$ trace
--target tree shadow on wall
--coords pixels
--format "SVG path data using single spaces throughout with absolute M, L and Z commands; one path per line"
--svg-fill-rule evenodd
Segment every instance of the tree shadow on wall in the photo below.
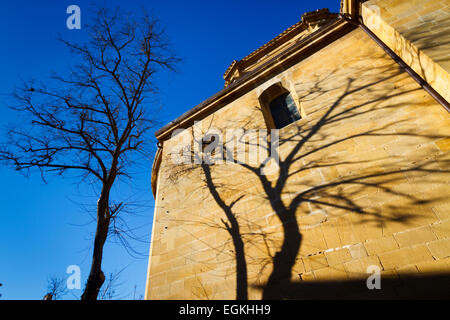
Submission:
M 401 54 L 403 60 L 410 66 L 428 83 L 433 85 L 442 80 L 439 75 L 441 67 L 443 70 L 450 60 L 449 52 L 450 44 L 450 21 L 447 15 L 442 16 L 442 11 L 434 11 L 425 16 L 421 17 L 421 23 L 419 24 L 404 26 L 399 30 L 401 34 L 395 33 L 394 51 L 398 54 Z M 427 58 L 428 58 L 437 64 L 431 64 Z
M 318 297 L 352 297 L 368 291 L 363 281 L 337 281 L 315 282 L 298 281 L 298 265 L 305 267 L 305 257 L 317 254 L 322 255 L 325 247 L 317 248 L 302 246 L 304 234 L 331 222 L 347 219 L 353 224 L 360 224 L 380 234 L 390 234 L 407 226 L 413 227 L 424 224 L 432 207 L 445 200 L 446 196 L 430 190 L 445 183 L 444 175 L 449 173 L 449 161 L 433 142 L 447 136 L 425 131 L 434 118 L 425 116 L 417 121 L 417 113 L 434 103 L 413 80 L 384 54 L 373 58 L 376 62 L 370 68 L 364 61 L 356 60 L 349 67 L 316 74 L 303 82 L 294 85 L 300 102 L 305 109 L 307 117 L 280 130 L 278 150 L 266 146 L 268 155 L 256 164 L 238 160 L 236 151 L 226 147 L 233 143 L 229 140 L 224 141 L 223 153 L 233 164 L 201 164 L 174 169 L 179 176 L 190 174 L 204 177 L 204 186 L 223 212 L 222 225 L 211 223 L 206 226 L 225 228 L 231 236 L 235 254 L 236 294 L 237 299 L 247 299 L 249 287 L 262 289 L 262 299 L 290 299 Z M 257 114 L 265 111 L 255 106 L 252 114 L 240 122 L 233 119 L 228 126 L 246 130 L 254 128 Z M 260 136 L 253 140 L 243 136 L 238 141 L 250 147 L 261 142 Z M 249 273 L 261 275 L 259 283 L 249 278 Z M 401 283 L 389 280 L 395 288 L 407 282 L 404 276 Z M 251 197 L 255 205 L 250 209 L 244 204 Z M 280 158 L 277 170 L 273 170 L 273 158 Z M 414 278 L 409 282 L 417 284 L 429 282 Z M 204 159 L 204 154 L 194 153 L 193 157 Z M 263 248 L 257 255 L 252 248 Z M 270 135 L 265 137 L 267 142 L 274 138 Z M 242 176 L 251 179 L 243 182 Z M 214 120 L 207 126 L 214 127 Z M 359 290 L 363 283 L 365 291 Z M 205 223 L 199 220 L 190 223 Z M 365 241 L 362 234 L 359 242 Z M 248 271 L 251 262 L 252 273 Z M 443 279 L 435 276 L 437 282 Z
M 408 28 L 402 31 L 401 33 L 408 41 L 412 42 L 417 49 L 426 53 L 436 62 L 444 64 L 450 60 L 448 53 L 448 47 L 450 44 L 450 22 L 447 16 L 442 16 L 442 12 L 436 11 L 422 18 L 422 23 Z M 400 46 L 400 39 L 397 39 L 399 43 Z M 414 53 L 418 54 L 418 50 Z

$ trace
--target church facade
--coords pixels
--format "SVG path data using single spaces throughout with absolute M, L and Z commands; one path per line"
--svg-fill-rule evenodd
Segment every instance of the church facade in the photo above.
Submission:
M 342 0 L 339 14 L 323 9 L 303 14 L 300 21 L 241 60 L 232 62 L 224 74 L 224 89 L 157 131 L 158 147 L 152 170 L 152 189 L 156 200 L 145 299 L 291 299 L 314 298 L 399 298 L 448 294 L 450 266 L 450 3 L 446 0 L 374 0 L 368 1 Z

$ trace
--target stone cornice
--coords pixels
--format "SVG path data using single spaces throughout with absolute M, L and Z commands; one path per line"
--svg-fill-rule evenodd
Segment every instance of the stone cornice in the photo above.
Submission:
M 331 13 L 325 8 L 309 12 L 303 14 L 300 21 L 290 27 L 274 38 L 251 53 L 239 61 L 235 60 L 232 62 L 223 75 L 225 82 L 225 86 L 227 86 L 238 78 L 245 74 L 245 70 L 252 67 L 252 65 L 267 57 L 266 59 L 270 59 L 271 52 L 303 32 L 305 37 L 308 33 L 307 30 L 313 31 L 316 26 L 320 26 L 337 17 L 337 14 Z

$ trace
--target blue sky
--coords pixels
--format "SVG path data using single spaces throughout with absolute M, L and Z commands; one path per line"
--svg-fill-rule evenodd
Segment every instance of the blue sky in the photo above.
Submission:
M 224 1 L 147 1 L 131 0 L 125 1 L 107 0 L 107 7 L 119 5 L 127 11 L 138 11 L 144 7 L 160 19 L 172 44 L 173 49 L 183 60 L 177 73 L 160 75 L 158 82 L 161 92 L 159 98 L 162 107 L 161 122 L 165 123 L 185 112 L 223 88 L 223 74 L 233 59 L 239 60 L 301 19 L 302 13 L 325 7 L 336 13 L 339 9 L 339 0 L 315 1 L 234 0 Z M 95 227 L 79 203 L 95 203 L 96 199 L 83 185 L 77 186 L 76 179 L 55 177 L 44 184 L 37 173 L 27 178 L 9 168 L 0 166 L 0 176 L 2 180 L 0 187 L 0 281 L 3 285 L 0 289 L 1 299 L 41 299 L 46 292 L 46 278 L 51 275 L 65 276 L 68 265 L 80 265 L 83 284 L 89 272 L 91 252 L 90 244 Z M 0 112 L 1 140 L 4 140 L 4 126 L 21 120 L 19 116 L 7 108 L 11 103 L 9 96 L 15 86 L 28 79 L 45 80 L 52 70 L 62 72 L 71 62 L 67 50 L 55 40 L 58 33 L 72 41 L 82 41 L 87 38 L 82 25 L 89 21 L 90 1 L 81 0 L 63 1 L 46 0 L 34 1 L 0 1 L 0 71 Z M 147 257 L 133 258 L 118 244 L 106 244 L 103 269 L 106 274 L 126 268 L 122 273 L 120 280 L 123 284 L 118 288 L 121 296 L 130 298 L 136 284 L 138 293 L 144 293 L 147 264 Z M 135 222 L 142 225 L 142 232 L 150 234 L 153 211 L 150 184 L 150 161 L 148 167 L 139 171 L 133 186 L 121 185 L 120 190 L 136 192 L 140 200 L 149 200 L 148 205 L 140 210 L 141 217 Z M 66 25 L 66 7 L 76 3 L 81 9 L 81 30 L 67 30 Z M 81 290 L 74 290 L 65 297 L 72 298 L 81 294 Z M 141 244 L 139 250 L 148 252 L 148 244 Z

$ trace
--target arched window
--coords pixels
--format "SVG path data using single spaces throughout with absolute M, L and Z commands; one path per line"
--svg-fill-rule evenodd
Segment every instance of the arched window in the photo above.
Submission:
M 275 127 L 278 129 L 282 128 L 297 120 L 301 119 L 299 112 L 290 93 L 287 92 L 280 95 L 274 99 L 269 103 L 269 107 Z
M 259 96 L 259 100 L 263 109 L 268 127 L 273 128 L 280 129 L 302 118 L 299 108 L 291 94 L 279 81 L 263 91 L 263 93 Z

